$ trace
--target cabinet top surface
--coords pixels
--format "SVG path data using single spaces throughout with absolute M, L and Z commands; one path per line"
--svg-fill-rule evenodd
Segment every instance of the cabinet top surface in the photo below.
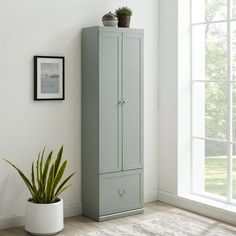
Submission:
M 85 30 L 95 30 L 102 31 L 123 32 L 130 32 L 139 33 L 143 33 L 144 31 L 143 29 L 131 28 L 116 27 L 100 26 L 93 26 L 91 27 L 86 27 L 82 29 Z

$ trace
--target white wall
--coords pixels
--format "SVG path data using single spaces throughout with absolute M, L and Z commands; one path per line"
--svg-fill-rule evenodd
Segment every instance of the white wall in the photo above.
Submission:
M 191 90 L 190 67 L 190 5 L 190 1 L 182 0 L 173 1 L 171 0 L 160 0 L 159 7 L 159 46 L 160 50 L 159 71 L 159 76 L 160 80 L 159 85 L 159 149 L 158 162 L 159 184 L 158 182 L 159 191 L 168 194 L 185 194 L 190 192 L 191 172 L 191 110 Z
M 160 56 L 159 67 L 159 107 L 159 151 L 158 162 L 159 184 L 158 182 L 159 191 L 163 191 L 175 194 L 177 193 L 177 174 L 178 130 L 178 78 L 178 1 L 166 0 L 160 0 L 159 7 L 160 18 L 159 23 L 159 45 L 160 51 L 159 58 Z
M 77 214 L 80 210 L 81 204 L 81 152 L 81 127 L 80 123 L 81 117 L 81 66 L 80 49 L 81 28 L 94 25 L 101 25 L 101 17 L 110 10 L 113 10 L 120 6 L 127 5 L 133 9 L 132 27 L 145 29 L 144 76 L 144 102 L 145 108 L 144 123 L 145 192 L 146 200 L 156 200 L 157 186 L 157 125 L 158 113 L 157 109 L 158 101 L 157 87 L 158 73 L 158 1 L 154 0 L 141 1 L 131 0 L 89 0 L 85 1 L 77 0 L 1 0 L 0 5 L 0 122 L 0 156 L 7 158 L 19 166 L 25 171 L 29 169 L 32 160 L 36 158 L 37 153 L 47 144 L 48 149 L 58 150 L 61 144 L 65 145 L 64 158 L 69 160 L 68 173 L 74 170 L 78 171 L 73 181 L 73 186 L 63 195 L 67 215 Z M 63 55 L 66 59 L 66 101 L 51 101 L 37 102 L 33 101 L 33 55 Z M 25 199 L 30 195 L 15 172 L 0 159 L 0 228 L 20 224 L 23 218 Z

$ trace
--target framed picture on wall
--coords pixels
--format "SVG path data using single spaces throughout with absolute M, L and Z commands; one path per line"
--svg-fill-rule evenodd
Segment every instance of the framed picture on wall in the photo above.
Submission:
M 50 56 L 34 56 L 34 100 L 64 100 L 65 96 L 64 88 L 65 80 L 64 76 L 65 72 L 64 71 L 64 57 Z

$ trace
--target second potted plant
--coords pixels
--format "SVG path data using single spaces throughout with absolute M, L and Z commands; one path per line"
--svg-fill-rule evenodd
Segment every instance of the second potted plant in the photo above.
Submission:
M 64 228 L 63 201 L 59 196 L 63 191 L 67 189 L 70 185 L 65 186 L 66 184 L 71 178 L 75 173 L 75 172 L 71 174 L 66 178 L 62 181 L 63 176 L 67 165 L 67 159 L 62 162 L 63 146 L 62 146 L 59 151 L 55 160 L 56 161 L 51 162 L 53 153 L 51 150 L 44 163 L 44 156 L 45 148 L 38 156 L 36 163 L 36 169 L 33 161 L 31 169 L 31 178 L 27 178 L 25 174 L 17 167 L 9 161 L 5 159 L 19 174 L 23 180 L 29 190 L 31 194 L 31 198 L 28 199 L 26 205 L 26 215 L 25 230 L 29 232 L 34 235 L 49 235 L 56 234 Z
M 132 15 L 132 10 L 130 8 L 126 7 L 121 7 L 119 8 L 115 11 L 115 12 L 118 19 L 118 27 L 125 27 L 129 28 L 130 24 L 130 20 Z

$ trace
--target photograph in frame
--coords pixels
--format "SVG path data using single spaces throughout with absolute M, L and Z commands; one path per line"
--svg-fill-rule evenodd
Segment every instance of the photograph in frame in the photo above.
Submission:
M 64 100 L 64 57 L 48 56 L 34 56 L 34 100 Z

